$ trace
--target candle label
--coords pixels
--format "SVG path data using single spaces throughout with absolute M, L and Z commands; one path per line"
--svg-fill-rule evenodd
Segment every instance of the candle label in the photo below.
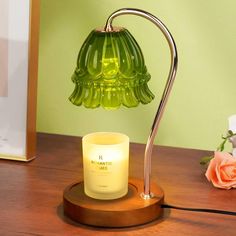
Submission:
M 98 160 L 91 160 L 92 170 L 95 171 L 109 171 L 109 167 L 112 166 L 112 162 L 110 161 L 104 161 L 104 159 L 102 155 L 99 155 Z

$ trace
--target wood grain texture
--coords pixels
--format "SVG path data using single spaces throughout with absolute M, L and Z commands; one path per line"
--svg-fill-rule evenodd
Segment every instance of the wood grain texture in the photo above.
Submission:
M 82 178 L 82 161 L 81 140 L 80 138 L 55 135 L 39 134 L 37 154 L 38 158 L 29 163 L 22 163 L 4 160 L 0 160 L 0 235 L 8 236 L 37 235 L 49 236 L 52 235 L 61 235 L 70 236 L 79 235 L 83 236 L 90 235 L 102 236 L 111 235 L 133 235 L 154 235 L 167 236 L 172 235 L 176 236 L 181 235 L 207 235 L 211 236 L 224 235 L 232 236 L 236 235 L 235 224 L 236 218 L 231 216 L 203 213 L 186 212 L 178 210 L 165 210 L 163 218 L 141 226 L 120 229 L 112 228 L 98 228 L 82 225 L 74 222 L 64 216 L 62 207 L 63 191 L 68 185 Z M 205 170 L 200 167 L 199 162 L 200 157 L 210 153 L 206 151 L 155 146 L 153 151 L 152 172 L 152 180 L 161 186 L 165 193 L 165 203 L 187 207 L 206 208 L 214 208 L 224 210 L 236 211 L 236 190 L 220 190 L 213 187 L 207 181 L 204 175 Z M 130 176 L 142 178 L 144 145 L 136 144 L 131 144 L 130 159 Z

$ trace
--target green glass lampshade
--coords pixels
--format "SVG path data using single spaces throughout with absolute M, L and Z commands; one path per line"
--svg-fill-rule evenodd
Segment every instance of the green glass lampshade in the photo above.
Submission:
M 69 99 L 73 104 L 79 106 L 83 104 L 86 108 L 96 108 L 100 106 L 106 109 L 116 109 L 123 105 L 129 108 L 138 106 L 139 103 L 146 104 L 152 101 L 154 96 L 148 87 L 147 83 L 151 77 L 146 68 L 142 52 L 139 46 L 134 38 L 127 29 L 121 28 L 115 28 L 110 33 L 102 30 L 93 30 L 86 39 L 79 53 L 77 61 L 77 66 L 72 76 L 72 80 L 75 85 L 75 89 Z

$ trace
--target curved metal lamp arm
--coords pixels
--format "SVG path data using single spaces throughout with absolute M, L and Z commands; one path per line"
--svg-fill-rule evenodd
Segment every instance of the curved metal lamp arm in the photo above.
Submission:
M 116 11 L 110 15 L 107 20 L 106 25 L 104 30 L 108 32 L 113 30 L 112 23 L 113 19 L 118 16 L 123 15 L 129 14 L 136 15 L 143 17 L 149 20 L 157 26 L 161 30 L 165 37 L 168 42 L 171 54 L 171 64 L 167 81 L 156 113 L 151 130 L 146 146 L 145 152 L 144 165 L 144 192 L 141 196 L 145 199 L 148 199 L 152 197 L 152 194 L 150 190 L 151 165 L 151 158 L 154 140 L 157 133 L 158 127 L 164 111 L 174 80 L 176 75 L 178 60 L 177 51 L 175 43 L 173 38 L 171 34 L 167 28 L 158 18 L 151 14 L 145 11 L 139 9 L 125 8 Z

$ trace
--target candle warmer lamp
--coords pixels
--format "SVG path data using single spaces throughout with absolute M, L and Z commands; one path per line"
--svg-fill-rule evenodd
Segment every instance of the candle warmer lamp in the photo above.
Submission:
M 112 26 L 113 19 L 121 15 L 130 14 L 144 17 L 156 25 L 164 35 L 168 43 L 170 50 L 171 60 L 169 73 L 165 87 L 156 113 L 148 140 L 146 146 L 144 158 L 144 180 L 132 178 L 128 179 L 128 191 L 126 195 L 120 198 L 105 200 L 97 199 L 89 196 L 85 193 L 84 182 L 80 181 L 67 187 L 64 191 L 63 198 L 64 213 L 72 219 L 80 223 L 89 225 L 105 227 L 123 227 L 139 225 L 149 222 L 156 219 L 162 215 L 162 210 L 161 205 L 164 200 L 164 193 L 160 187 L 150 180 L 151 174 L 151 159 L 154 140 L 176 75 L 178 61 L 176 45 L 172 36 L 168 29 L 157 17 L 143 10 L 127 8 L 118 10 L 110 15 L 103 29 L 96 29 L 92 31 L 85 41 L 79 53 L 76 69 L 72 77 L 75 87 L 74 91 L 69 99 L 73 104 L 78 106 L 83 105 L 87 108 L 96 108 L 100 106 L 108 110 L 116 109 L 123 105 L 129 108 L 138 106 L 140 103 L 147 104 L 153 100 L 154 96 L 147 85 L 151 77 L 147 70 L 142 52 L 139 46 L 134 38 L 128 30 L 124 28 Z

